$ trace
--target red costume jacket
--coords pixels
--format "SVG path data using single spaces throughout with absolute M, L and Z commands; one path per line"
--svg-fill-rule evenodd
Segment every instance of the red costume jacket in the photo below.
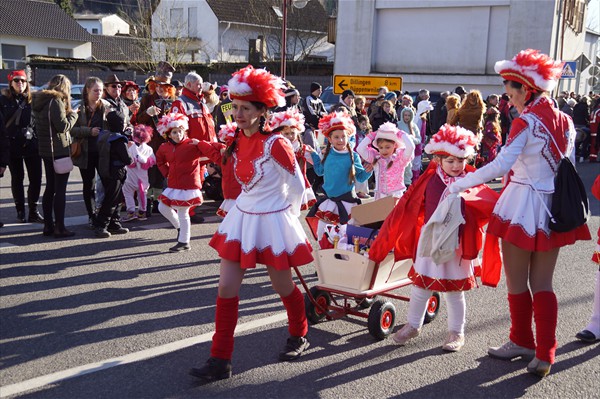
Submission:
M 234 160 L 231 156 L 223 165 L 223 157 L 221 153 L 221 150 L 226 148 L 225 144 L 218 142 L 212 142 L 202 141 L 198 144 L 198 148 L 213 162 L 221 166 L 221 170 L 223 195 L 224 199 L 236 199 L 240 194 L 242 189 L 240 183 L 236 180 L 233 168 Z
M 175 144 L 169 140 L 161 145 L 156 154 L 157 165 L 160 171 L 168 180 L 168 187 L 175 189 L 202 189 L 203 176 L 200 172 L 202 165 L 200 158 L 206 156 L 200 148 L 200 144 L 196 145 L 191 144 L 188 137 L 178 144 Z
M 406 192 L 400 199 L 391 213 L 386 219 L 370 249 L 368 257 L 376 262 L 381 262 L 393 248 L 396 261 L 405 259 L 416 258 L 417 247 L 421 229 L 424 224 L 425 214 L 425 190 L 430 179 L 435 176 L 437 165 L 436 161 L 431 161 L 426 171 Z M 465 217 L 466 223 L 462 226 L 461 245 L 464 259 L 476 259 L 482 247 L 483 226 L 487 224 L 499 195 L 492 189 L 484 185 L 480 185 L 466 191 L 464 196 L 465 202 Z M 483 285 L 497 286 L 500 278 L 501 264 L 498 240 L 486 240 L 481 275 Z M 467 166 L 467 172 L 475 170 L 471 166 Z

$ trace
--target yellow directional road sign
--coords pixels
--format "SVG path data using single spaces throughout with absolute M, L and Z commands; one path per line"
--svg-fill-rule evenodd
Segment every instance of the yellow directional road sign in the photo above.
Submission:
M 335 75 L 333 89 L 334 94 L 341 94 L 345 90 L 352 89 L 356 95 L 376 96 L 378 93 L 378 89 L 382 86 L 386 86 L 390 91 L 401 90 L 402 86 L 402 78 L 398 76 L 393 77 L 375 76 L 364 76 L 342 75 Z

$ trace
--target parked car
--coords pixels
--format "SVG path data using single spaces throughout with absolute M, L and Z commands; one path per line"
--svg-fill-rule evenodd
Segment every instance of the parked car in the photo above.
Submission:
M 320 97 L 324 104 L 325 108 L 326 111 L 329 112 L 331 107 L 332 106 L 338 103 L 339 101 L 340 96 L 333 93 L 333 87 L 329 86 L 329 87 L 325 88 L 322 93 Z

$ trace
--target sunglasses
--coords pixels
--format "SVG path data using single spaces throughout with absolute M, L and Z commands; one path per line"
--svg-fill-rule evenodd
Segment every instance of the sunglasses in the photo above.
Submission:
M 118 89 L 122 88 L 122 86 L 118 84 L 111 84 L 109 85 L 108 86 L 108 87 L 113 88 L 120 88 Z
M 11 81 L 18 83 L 25 83 L 28 82 L 24 79 L 14 79 Z

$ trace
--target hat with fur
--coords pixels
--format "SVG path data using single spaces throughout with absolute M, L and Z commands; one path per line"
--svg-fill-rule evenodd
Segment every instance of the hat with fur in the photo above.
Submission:
M 231 78 L 228 83 L 230 98 L 245 101 L 258 102 L 263 104 L 268 108 L 285 105 L 285 96 L 283 91 L 286 87 L 283 79 L 270 73 L 264 69 L 254 69 L 250 64 L 248 66 L 233 73 Z
M 218 135 L 219 141 L 223 142 L 228 148 L 232 144 L 235 139 L 236 133 L 238 128 L 237 123 L 233 122 L 229 122 L 224 125 L 220 125 L 220 129 Z
M 444 124 L 436 134 L 432 136 L 429 142 L 425 147 L 424 150 L 429 154 L 452 156 L 459 158 L 466 158 L 475 155 L 478 142 L 477 137 L 470 131 L 458 126 L 452 126 L 448 124 Z
M 269 122 L 270 128 L 274 131 L 278 128 L 288 126 L 296 133 L 301 133 L 305 131 L 305 119 L 304 115 L 297 110 L 289 108 L 285 111 L 281 112 L 273 113 Z
M 156 73 L 154 77 L 154 81 L 159 84 L 171 84 L 171 80 L 173 76 L 175 69 L 172 65 L 165 61 L 160 61 L 157 66 Z
M 344 111 L 336 111 L 326 115 L 320 119 L 318 126 L 324 136 L 328 139 L 332 131 L 341 130 L 345 131 L 349 138 L 350 137 L 356 134 L 356 129 L 352 119 L 350 115 Z
M 182 114 L 178 113 L 170 113 L 161 117 L 157 126 L 157 130 L 166 140 L 170 131 L 174 128 L 181 128 L 187 131 L 189 128 L 188 122 L 188 118 Z
M 423 100 L 419 102 L 417 106 L 417 115 L 422 115 L 424 112 L 433 110 L 433 107 L 430 101 L 428 100 Z
M 556 86 L 557 82 L 561 75 L 564 63 L 553 59 L 537 50 L 530 49 L 520 51 L 512 60 L 505 60 L 496 62 L 494 69 L 498 73 L 506 80 L 515 81 L 524 85 L 528 88 L 535 91 L 552 91 Z
M 384 122 L 375 133 L 375 136 L 373 142 L 375 145 L 378 139 L 382 139 L 392 141 L 396 143 L 399 148 L 404 148 L 405 146 L 401 138 L 404 133 L 396 127 L 395 123 L 388 122 Z

